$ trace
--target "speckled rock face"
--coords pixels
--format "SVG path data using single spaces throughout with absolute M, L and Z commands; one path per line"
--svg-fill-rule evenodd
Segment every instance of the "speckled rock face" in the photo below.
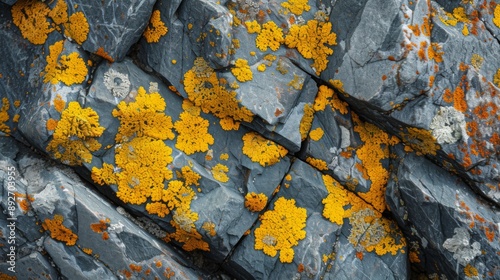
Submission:
M 0 194 L 0 279 L 58 278 L 85 279 L 374 279 L 499 279 L 500 179 L 499 171 L 500 129 L 498 109 L 500 105 L 500 5 L 499 1 L 383 0 L 339 0 L 331 2 L 296 0 L 249 1 L 163 0 L 132 1 L 0 0 Z

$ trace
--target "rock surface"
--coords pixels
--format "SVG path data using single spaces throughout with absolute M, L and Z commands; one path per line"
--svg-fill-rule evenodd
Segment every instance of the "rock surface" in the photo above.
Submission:
M 198 278 L 277 279 L 499 279 L 500 177 L 499 173 L 500 127 L 498 114 L 500 79 L 500 3 L 494 1 L 369 0 L 320 2 L 296 0 L 249 1 L 153 0 L 127 2 L 59 0 L 54 1 L 4 0 L 0 2 L 0 169 L 2 188 L 0 220 L 0 277 L 64 279 L 194 279 Z

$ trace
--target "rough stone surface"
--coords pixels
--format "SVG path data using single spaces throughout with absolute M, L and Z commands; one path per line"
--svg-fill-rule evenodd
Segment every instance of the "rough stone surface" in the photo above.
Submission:
M 500 75 L 500 2 L 496 1 L 392 0 L 339 0 L 331 2 L 292 0 L 252 1 L 237 0 L 219 1 L 197 0 L 96 1 L 64 0 L 48 1 L 0 0 L 0 180 L 2 184 L 0 222 L 0 277 L 67 279 L 177 278 L 254 279 L 498 279 L 500 181 L 498 152 L 500 148 L 499 99 Z M 16 234 L 16 275 L 9 271 L 9 234 Z M 17 217 L 15 232 L 9 229 L 10 218 Z

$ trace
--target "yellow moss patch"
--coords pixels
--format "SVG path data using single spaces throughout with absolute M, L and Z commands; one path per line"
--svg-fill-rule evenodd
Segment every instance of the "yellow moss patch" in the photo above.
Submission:
M 327 163 L 323 160 L 311 157 L 307 157 L 306 160 L 307 164 L 308 163 L 317 169 L 321 171 L 329 170 L 328 169 Z
M 78 238 L 79 237 L 68 228 L 63 225 L 63 220 L 64 220 L 63 216 L 55 214 L 52 220 L 47 218 L 46 218 L 42 224 L 43 229 L 50 231 L 51 238 L 59 241 L 66 242 L 66 246 L 74 246 Z
M 229 171 L 229 168 L 226 166 L 222 164 L 219 163 L 213 167 L 212 168 L 211 172 L 215 180 L 225 183 L 225 182 L 229 181 L 229 178 L 226 173 Z
M 167 34 L 168 30 L 168 29 L 165 25 L 165 24 L 161 19 L 161 14 L 159 10 L 154 10 L 152 14 L 148 25 L 143 34 L 144 37 L 148 43 L 155 43 L 159 42 L 160 38 Z
M 87 40 L 88 35 L 89 31 L 89 25 L 85 16 L 82 12 L 76 12 L 69 17 L 69 21 L 64 24 L 64 35 L 70 38 L 80 45 Z
M 227 90 L 225 86 L 221 85 L 215 71 L 210 67 L 204 59 L 200 57 L 195 60 L 193 68 L 186 72 L 184 76 L 184 86 L 189 99 L 197 106 L 201 108 L 206 113 L 210 112 L 220 119 L 231 118 L 235 121 L 242 121 L 251 122 L 253 119 L 253 113 L 246 108 L 239 106 L 239 102 L 236 98 L 236 92 Z
M 312 105 L 308 103 L 304 105 L 304 113 L 299 126 L 299 131 L 301 136 L 301 140 L 303 141 L 307 138 L 308 133 L 311 128 L 314 117 L 314 110 Z
M 87 108 L 83 109 L 78 102 L 74 101 L 69 103 L 67 108 L 62 112 L 60 121 L 58 122 L 51 140 L 46 149 L 48 152 L 52 152 L 54 157 L 69 165 L 81 165 L 83 162 L 90 163 L 92 159 L 92 153 L 100 149 L 101 145 L 96 138 L 102 135 L 104 128 L 99 125 L 99 115 L 91 108 Z
M 320 127 L 319 127 L 315 129 L 310 131 L 309 134 L 310 138 L 314 141 L 318 141 L 323 137 L 324 133 L 323 129 Z
M 258 194 L 254 192 L 250 192 L 245 195 L 245 200 L 244 205 L 249 211 L 254 212 L 259 212 L 263 210 L 267 204 L 268 198 L 264 193 L 260 193 Z
M 243 82 L 249 81 L 253 79 L 253 75 L 251 70 L 248 64 L 248 61 L 244 59 L 238 59 L 235 61 L 235 65 L 231 70 L 231 72 L 235 77 L 238 81 Z
M 296 207 L 294 199 L 286 199 L 280 196 L 274 205 L 274 209 L 266 211 L 261 218 L 261 225 L 255 231 L 255 244 L 254 248 L 257 250 L 263 250 L 264 253 L 272 257 L 276 256 L 277 252 L 280 251 L 279 260 L 283 263 L 290 263 L 293 261 L 294 253 L 293 247 L 297 245 L 299 241 L 305 238 L 306 234 L 305 230 L 307 214 L 305 208 Z
M 285 38 L 284 43 L 290 48 L 296 48 L 303 57 L 307 59 L 314 59 L 312 66 L 315 70 L 318 76 L 322 71 L 326 69 L 328 62 L 327 57 L 333 53 L 333 50 L 325 45 L 336 45 L 336 34 L 331 31 L 332 26 L 330 22 L 319 22 L 316 20 L 310 20 L 304 25 L 294 25 L 290 28 L 289 33 Z
M 247 156 L 254 162 L 258 162 L 261 166 L 269 166 L 279 162 L 281 158 L 285 156 L 288 152 L 285 148 L 278 144 L 263 137 L 255 132 L 248 132 L 242 137 L 243 145 L 242 152 Z
M 188 100 L 184 100 L 183 105 L 185 109 L 179 116 L 179 120 L 175 122 L 174 127 L 178 134 L 175 146 L 178 149 L 184 152 L 188 155 L 190 155 L 196 152 L 203 152 L 208 151 L 210 145 L 214 144 L 214 139 L 208 131 L 209 126 L 209 122 L 201 116 L 199 110 L 193 110 L 189 108 L 196 107 Z
M 115 139 L 118 143 L 127 141 L 133 137 L 139 137 L 146 136 L 162 140 L 168 139 L 172 140 L 175 136 L 172 130 L 173 126 L 172 121 L 170 116 L 166 116 L 164 112 L 166 104 L 163 98 L 158 92 L 147 93 L 143 86 L 139 87 L 137 95 L 134 102 L 127 103 L 123 100 L 118 104 L 117 109 L 112 110 L 112 115 L 120 120 L 120 125 Z
M 79 55 L 77 52 L 73 52 L 68 55 L 61 55 L 62 50 L 63 52 L 64 41 L 60 40 L 48 48 L 50 53 L 47 57 L 47 64 L 44 70 L 44 83 L 52 82 L 50 83 L 55 84 L 62 81 L 65 85 L 70 86 L 74 84 L 79 84 L 83 82 L 87 76 L 88 70 L 84 60 Z
M 262 28 L 256 38 L 256 45 L 258 49 L 264 52 L 269 48 L 273 51 L 277 51 L 283 42 L 283 34 L 282 29 L 277 26 L 273 21 L 268 21 L 262 25 Z
M 1 131 L 8 134 L 11 132 L 9 126 L 5 124 L 9 119 L 8 111 L 10 107 L 9 101 L 8 98 L 4 97 L 2 99 L 2 106 L 0 110 L 0 131 Z
M 53 31 L 54 29 L 50 27 L 50 23 L 47 21 L 47 17 L 50 12 L 49 6 L 43 2 L 36 0 L 19 0 L 12 6 L 11 11 L 14 24 L 19 28 L 23 37 L 32 43 L 40 45 L 45 43 L 49 33 Z
M 292 13 L 299 16 L 305 11 L 309 11 L 310 10 L 310 6 L 308 4 L 308 0 L 289 0 L 286 2 L 281 3 L 281 5 L 282 7 L 287 9 Z

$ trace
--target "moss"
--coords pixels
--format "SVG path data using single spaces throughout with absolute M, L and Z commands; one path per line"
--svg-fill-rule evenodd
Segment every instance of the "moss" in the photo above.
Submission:
M 154 10 L 150 18 L 149 24 L 145 30 L 143 34 L 144 37 L 148 43 L 155 43 L 159 42 L 160 38 L 167 34 L 168 30 L 168 29 L 165 25 L 165 24 L 161 19 L 161 14 L 159 10 Z
M 268 198 L 264 193 L 260 193 L 258 194 L 254 192 L 250 192 L 245 195 L 245 200 L 244 205 L 249 211 L 254 212 L 259 212 L 263 210 L 267 204 Z
M 84 61 L 77 52 L 73 52 L 68 55 L 61 55 L 62 51 L 63 51 L 64 41 L 60 40 L 49 47 L 49 56 L 47 56 L 47 64 L 44 70 L 44 82 L 46 83 L 50 82 L 54 84 L 61 82 L 68 86 L 82 83 L 85 79 L 88 73 L 88 68 Z
M 306 234 L 305 228 L 306 224 L 307 213 L 305 208 L 297 207 L 294 199 L 286 199 L 280 196 L 274 204 L 274 209 L 266 211 L 261 217 L 261 225 L 255 231 L 255 244 L 254 249 L 261 250 L 267 255 L 274 257 L 280 251 L 279 261 L 283 263 L 290 263 L 293 261 L 294 253 L 293 247 L 297 245 L 299 241 L 305 238 Z
M 115 140 L 119 143 L 128 141 L 131 137 L 140 137 L 145 136 L 157 139 L 164 140 L 168 139 L 172 140 L 175 136 L 172 130 L 173 126 L 171 117 L 165 115 L 166 104 L 163 98 L 158 92 L 146 93 L 146 91 L 143 87 L 139 87 L 135 101 L 127 103 L 122 101 L 118 104 L 117 109 L 112 110 L 112 115 L 120 120 L 120 125 Z
M 229 181 L 229 178 L 226 173 L 229 171 L 229 168 L 226 166 L 222 164 L 219 163 L 212 167 L 211 172 L 214 179 L 220 182 L 225 183 Z
M 269 166 L 278 163 L 282 157 L 284 157 L 288 152 L 285 148 L 278 144 L 272 141 L 266 139 L 257 133 L 255 132 L 249 132 L 242 136 L 243 144 L 242 152 L 247 156 L 254 162 L 258 162 L 262 166 Z
M 67 108 L 62 112 L 60 121 L 58 122 L 51 140 L 47 147 L 47 151 L 52 152 L 54 157 L 69 165 L 81 165 L 83 162 L 90 163 L 92 158 L 91 152 L 96 152 L 102 145 L 95 139 L 103 134 L 104 128 L 99 125 L 99 115 L 91 108 L 87 108 L 83 109 L 78 102 L 74 101 L 69 103 Z
M 332 26 L 330 22 L 319 22 L 316 20 L 310 20 L 304 25 L 294 25 L 290 28 L 289 33 L 285 38 L 284 43 L 290 48 L 296 48 L 303 57 L 307 59 L 313 59 L 314 63 L 311 65 L 315 70 L 318 76 L 322 71 L 326 69 L 328 62 L 327 57 L 333 53 L 333 50 L 325 45 L 336 45 L 336 34 L 330 30 Z
M 89 30 L 89 25 L 85 16 L 82 12 L 76 12 L 69 17 L 69 21 L 63 25 L 65 29 L 64 34 L 65 36 L 70 38 L 80 45 L 86 41 L 88 36 Z
M 174 127 L 178 134 L 175 146 L 178 149 L 184 152 L 188 155 L 190 155 L 196 152 L 203 152 L 208 151 L 210 145 L 214 144 L 214 139 L 208 131 L 209 123 L 207 120 L 200 116 L 200 111 L 188 100 L 184 100 L 183 105 L 184 111 L 179 115 L 179 120 L 175 122 Z
M 243 82 L 249 81 L 253 79 L 253 75 L 251 70 L 248 64 L 248 61 L 240 58 L 235 61 L 235 65 L 231 70 L 231 72 L 235 77 L 238 81 Z
M 55 30 L 50 25 L 50 24 L 47 20 L 47 16 L 49 15 L 50 11 L 49 7 L 43 2 L 36 0 L 19 0 L 12 6 L 11 11 L 14 24 L 19 28 L 23 37 L 32 43 L 40 45 L 45 43 L 49 33 Z
M 47 218 L 46 218 L 42 224 L 43 229 L 50 231 L 50 236 L 54 239 L 60 241 L 65 242 L 67 246 L 71 246 L 75 245 L 78 238 L 79 237 L 63 224 L 64 219 L 63 216 L 55 214 L 52 220 Z
M 283 33 L 282 29 L 277 26 L 273 21 L 268 21 L 262 25 L 262 29 L 258 34 L 256 38 L 256 47 L 260 50 L 264 52 L 269 48 L 273 51 L 277 51 L 283 42 L 284 41 L 283 37 Z
M 215 71 L 211 68 L 203 58 L 196 58 L 193 68 L 186 72 L 184 76 L 184 86 L 187 93 L 188 97 L 196 106 L 201 108 L 206 113 L 210 112 L 222 120 L 230 118 L 237 122 L 242 121 L 251 122 L 253 119 L 253 113 L 244 107 L 240 107 L 239 102 L 236 98 L 236 92 L 227 90 L 224 85 L 221 85 Z M 222 125 L 223 129 L 229 127 Z

